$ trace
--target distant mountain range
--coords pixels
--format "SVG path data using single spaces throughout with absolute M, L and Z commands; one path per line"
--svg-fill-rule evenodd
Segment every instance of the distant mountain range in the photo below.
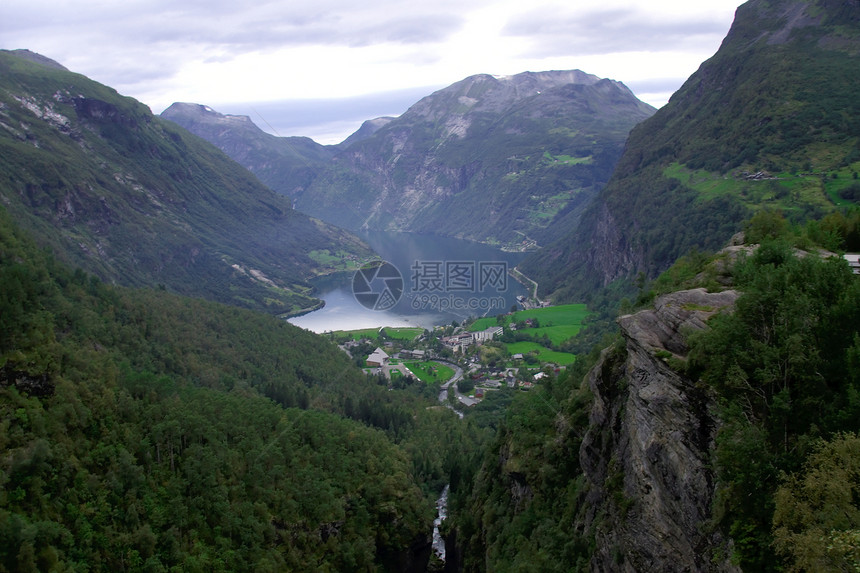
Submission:
M 519 74 L 507 77 L 474 75 L 422 99 L 399 117 L 370 120 L 341 145 L 323 147 L 305 138 L 278 138 L 261 132 L 247 117 L 227 116 L 197 104 L 175 104 L 161 114 L 221 148 L 274 189 L 292 197 L 297 209 L 350 230 L 398 230 L 460 237 L 517 249 L 528 248 L 560 236 L 576 225 L 582 209 L 609 178 L 630 129 L 655 111 L 635 97 L 623 84 L 574 70 Z
M 318 305 L 308 280 L 318 275 L 348 268 L 370 253 L 369 248 L 352 235 L 293 210 L 287 200 L 264 186 L 246 170 L 211 145 L 169 122 L 152 115 L 147 107 L 29 51 L 0 52 L 0 204 L 62 260 L 86 270 L 107 281 L 137 286 L 162 286 L 171 291 L 279 313 L 290 313 Z

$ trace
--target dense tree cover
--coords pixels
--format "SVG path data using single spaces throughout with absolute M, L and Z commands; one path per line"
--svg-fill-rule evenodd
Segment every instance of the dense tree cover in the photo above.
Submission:
M 821 442 L 807 460 L 802 470 L 786 479 L 777 491 L 775 501 L 774 528 L 775 548 L 782 554 L 788 556 L 789 571 L 855 571 L 860 569 L 860 485 L 860 440 L 854 433 L 836 434 L 831 442 Z
M 35 247 L 0 209 L 0 450 L 0 570 L 154 570 L 352 570 L 397 569 L 403 565 L 413 544 L 425 539 L 431 528 L 433 501 L 459 456 L 464 427 L 453 413 L 413 394 L 388 390 L 360 372 L 340 349 L 322 338 L 260 313 L 172 295 L 158 290 L 133 290 L 107 286 L 83 272 L 69 270 Z
M 713 317 L 710 329 L 693 338 L 688 375 L 715 389 L 722 406 L 722 423 L 714 456 L 719 484 L 715 521 L 734 538 L 737 561 L 747 570 L 779 570 L 779 562 L 774 553 L 772 529 L 776 493 L 782 472 L 800 471 L 816 439 L 827 438 L 841 431 L 856 431 L 860 425 L 860 399 L 857 363 L 860 352 L 860 284 L 840 257 L 821 258 L 813 254 L 796 255 L 787 239 L 767 239 L 752 255 L 734 266 L 735 287 L 742 291 L 734 312 Z
M 453 488 L 449 500 L 458 541 L 464 546 L 463 566 L 465 571 L 558 571 L 587 570 L 592 544 L 586 532 L 572 530 L 571 525 L 584 507 L 584 480 L 579 464 L 579 447 L 588 424 L 591 396 L 587 388 L 581 386 L 582 375 L 597 358 L 597 354 L 578 362 L 558 378 L 545 379 L 531 391 L 498 396 L 506 402 L 512 399 L 501 416 L 493 416 L 483 409 L 467 413 L 467 420 L 473 416 L 478 423 L 497 425 L 498 430 L 483 455 L 474 457 L 460 477 L 470 487 Z
M 638 292 L 621 305 L 624 313 L 649 305 L 657 295 L 685 288 L 704 287 L 720 290 L 730 284 L 742 292 L 735 311 L 712 318 L 708 330 L 689 339 L 692 348 L 689 361 L 674 360 L 672 366 L 712 393 L 717 402 L 719 431 L 713 457 L 717 490 L 712 527 L 721 529 L 734 541 L 734 560 L 745 570 L 806 570 L 853 565 L 856 556 L 855 485 L 854 443 L 839 436 L 860 426 L 860 394 L 857 390 L 860 338 L 860 284 L 841 257 L 815 255 L 822 243 L 836 249 L 848 245 L 855 228 L 856 212 L 849 210 L 795 227 L 777 211 L 761 211 L 745 225 L 746 235 L 762 244 L 749 255 L 692 251 L 654 281 L 637 280 Z M 589 532 L 572 529 L 571 524 L 581 523 L 588 504 L 579 459 L 580 438 L 587 427 L 591 398 L 579 383 L 596 358 L 596 349 L 556 381 L 515 397 L 502 418 L 487 417 L 478 410 L 467 415 L 499 426 L 491 447 L 464 475 L 474 481 L 470 491 L 452 492 L 451 502 L 458 539 L 465 544 L 465 570 L 586 570 L 594 547 Z M 591 344 L 608 329 L 602 317 L 587 334 Z M 607 347 L 612 340 L 605 337 L 594 349 Z M 833 438 L 833 444 L 818 445 Z

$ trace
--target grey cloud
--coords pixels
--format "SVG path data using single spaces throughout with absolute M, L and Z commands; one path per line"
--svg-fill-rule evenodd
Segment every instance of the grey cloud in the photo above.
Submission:
M 632 51 L 662 51 L 666 49 L 687 46 L 703 37 L 725 36 L 725 23 L 700 18 L 683 21 L 655 20 L 638 11 L 608 9 L 596 11 L 566 14 L 533 12 L 508 23 L 504 31 L 506 35 L 533 38 L 535 45 L 533 49 L 533 55 L 573 54 L 586 55 Z
M 212 62 L 227 61 L 247 53 L 271 51 L 281 47 L 303 46 L 362 47 L 385 42 L 411 46 L 442 41 L 463 26 L 462 7 L 458 0 L 438 0 L 433 3 L 410 4 L 395 0 L 379 0 L 362 6 L 351 0 L 297 0 L 270 2 L 238 3 L 233 0 L 152 0 L 145 3 L 90 3 L 85 0 L 75 3 L 47 3 L 42 0 L 6 0 L 0 4 L 0 30 L 7 48 L 27 48 L 39 51 L 77 71 L 126 91 L 175 75 L 188 60 Z
M 643 80 L 625 81 L 624 83 L 635 93 L 657 93 L 674 92 L 686 81 L 687 77 L 677 77 L 673 78 L 656 78 Z
M 454 11 L 439 11 L 435 6 L 422 9 L 412 9 L 399 2 L 374 3 L 371 7 L 357 7 L 353 4 L 323 1 L 316 3 L 287 3 L 246 5 L 233 2 L 178 4 L 146 6 L 146 10 L 101 14 L 70 14 L 61 16 L 67 31 L 73 34 L 77 28 L 98 29 L 105 38 L 152 45 L 194 43 L 230 49 L 234 54 L 280 46 L 306 45 L 310 44 L 352 46 L 389 42 L 408 44 L 441 41 L 462 25 L 463 19 Z

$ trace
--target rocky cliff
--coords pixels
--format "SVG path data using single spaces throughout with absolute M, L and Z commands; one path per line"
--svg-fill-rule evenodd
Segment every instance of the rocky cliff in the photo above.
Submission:
M 587 378 L 594 397 L 589 427 L 580 450 L 580 462 L 589 486 L 585 506 L 585 528 L 594 531 L 596 549 L 591 562 L 593 571 L 737 571 L 728 561 L 728 541 L 708 528 L 715 485 L 708 461 L 718 424 L 709 395 L 671 367 L 673 363 L 687 357 L 687 334 L 705 328 L 707 319 L 716 313 L 730 311 L 739 294 L 732 290 L 714 293 L 696 289 L 668 294 L 657 299 L 653 308 L 619 318 L 624 345 L 606 350 Z

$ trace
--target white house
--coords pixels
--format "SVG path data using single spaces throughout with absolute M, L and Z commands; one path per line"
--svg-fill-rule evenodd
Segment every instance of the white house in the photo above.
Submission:
M 849 266 L 854 274 L 860 274 L 860 254 L 854 253 L 847 253 L 842 256 L 849 264 Z
M 472 335 L 473 339 L 476 343 L 485 342 L 483 341 L 493 340 L 494 337 L 503 333 L 503 326 L 494 326 L 486 329 L 482 331 L 473 332 Z
M 387 364 L 390 358 L 388 354 L 384 352 L 381 348 L 377 348 L 372 354 L 367 357 L 366 363 L 368 367 L 379 367 Z

